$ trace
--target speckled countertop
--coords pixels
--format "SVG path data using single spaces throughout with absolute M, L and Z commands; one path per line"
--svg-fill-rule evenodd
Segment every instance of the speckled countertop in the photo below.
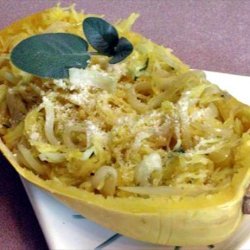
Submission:
M 93 13 L 104 14 L 109 21 L 114 21 L 127 16 L 132 12 L 139 12 L 141 16 L 133 28 L 135 30 L 150 38 L 154 41 L 169 47 L 173 49 L 175 54 L 194 68 L 238 74 L 246 75 L 250 76 L 250 1 L 246 0 L 153 0 L 74 0 L 77 9 L 83 9 L 88 13 Z M 0 249 L 27 249 L 32 250 L 47 249 L 46 244 L 34 214 L 18 177 L 12 169 L 7 167 L 8 165 L 1 156 L 0 159 L 1 166 L 0 179 Z M 59 1 L 47 0 L 0 0 L 0 29 L 20 18 L 30 14 L 55 5 Z M 72 1 L 61 0 L 62 5 L 69 5 Z

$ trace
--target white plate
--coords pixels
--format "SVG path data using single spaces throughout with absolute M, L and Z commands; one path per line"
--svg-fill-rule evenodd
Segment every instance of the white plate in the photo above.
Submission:
M 128 250 L 132 249 L 136 250 L 153 249 L 175 249 L 175 247 L 166 247 L 149 244 L 130 239 L 122 236 L 104 228 L 82 217 L 72 210 L 57 201 L 48 194 L 42 191 L 26 181 L 22 180 L 45 237 L 45 238 L 50 249 L 90 250 L 93 249 L 124 249 Z M 221 88 L 226 90 L 244 103 L 250 104 L 250 99 L 249 95 L 250 91 L 250 77 L 219 73 L 215 72 L 207 72 L 207 78 L 212 82 L 218 84 Z M 250 239 L 249 235 L 250 227 L 250 215 L 245 215 L 241 224 L 237 231 L 231 238 L 219 244 L 215 245 L 213 249 L 230 250 L 234 250 L 239 249 L 243 250 L 250 249 Z M 194 247 L 192 248 L 182 247 L 181 250 L 198 250 L 209 249 L 209 247 L 206 246 L 202 247 Z

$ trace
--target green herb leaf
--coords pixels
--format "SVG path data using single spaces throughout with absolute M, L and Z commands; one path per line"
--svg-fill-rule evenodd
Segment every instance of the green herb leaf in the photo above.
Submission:
M 100 18 L 96 17 L 89 17 L 84 20 L 83 25 L 83 30 L 87 40 L 88 40 L 89 44 L 91 44 L 93 48 L 97 50 L 98 52 L 108 56 L 112 56 L 114 53 L 114 49 L 117 45 L 119 41 L 118 33 L 116 29 L 110 24 L 104 20 Z
M 149 62 L 149 58 L 147 58 L 145 64 L 139 71 L 142 72 L 140 71 L 144 71 L 148 68 Z
M 55 79 L 64 78 L 68 77 L 68 69 L 73 67 L 80 68 L 84 68 L 87 66 L 87 62 L 90 58 L 88 51 L 87 53 L 88 45 L 85 40 L 78 36 L 72 34 L 64 33 L 50 33 L 46 34 L 42 34 L 33 36 L 26 39 L 20 42 L 12 51 L 11 56 L 11 60 L 14 65 L 20 69 L 29 73 L 42 77 L 55 78 Z
M 109 62 L 110 64 L 114 64 L 119 62 L 123 60 L 132 53 L 133 49 L 133 47 L 132 45 L 126 38 L 122 37 L 119 41 L 117 45 L 114 50 L 115 52 L 113 56 Z
M 185 149 L 182 147 L 179 148 L 174 150 L 173 152 L 180 153 L 185 153 Z
M 149 62 L 149 58 L 147 58 L 145 63 L 143 67 L 141 69 L 140 68 L 138 72 L 134 77 L 134 81 L 136 81 L 143 73 L 141 72 L 146 71 L 147 67 L 148 69 Z

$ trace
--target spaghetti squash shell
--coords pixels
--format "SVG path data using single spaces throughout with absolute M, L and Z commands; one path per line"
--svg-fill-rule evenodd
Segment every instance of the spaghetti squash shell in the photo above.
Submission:
M 212 244 L 223 241 L 233 233 L 241 221 L 242 215 L 241 207 L 244 194 L 247 187 L 250 182 L 250 172 L 249 168 L 250 156 L 246 153 L 250 151 L 250 136 L 246 136 L 239 148 L 239 163 L 241 166 L 233 178 L 231 186 L 215 194 L 205 195 L 201 195 L 194 197 L 178 197 L 180 196 L 143 198 L 135 197 L 123 198 L 107 197 L 64 185 L 58 182 L 50 180 L 44 180 L 29 170 L 21 167 L 17 162 L 10 150 L 9 150 L 0 139 L 0 149 L 10 163 L 22 177 L 51 194 L 57 199 L 75 210 L 87 218 L 103 226 L 121 234 L 135 239 L 163 245 L 205 245 Z M 49 10 L 27 17 L 15 23 L 1 31 L 0 34 L 4 42 L 5 37 L 20 31 L 20 27 L 28 22 L 37 22 L 42 19 L 45 12 L 50 10 Z

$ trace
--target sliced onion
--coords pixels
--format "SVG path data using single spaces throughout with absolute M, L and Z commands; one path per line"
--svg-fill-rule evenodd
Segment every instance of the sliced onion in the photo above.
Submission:
M 77 132 L 81 133 L 85 131 L 85 128 L 81 126 L 77 125 L 73 126 L 69 126 L 65 128 L 63 135 L 63 142 L 67 147 L 74 148 L 77 146 L 72 142 L 71 137 L 71 133 L 73 132 Z
M 102 167 L 98 169 L 92 179 L 92 184 L 94 188 L 98 190 L 103 194 L 107 196 L 110 195 L 110 196 L 114 195 L 117 184 L 117 170 L 110 166 L 102 166 Z
M 55 136 L 54 133 L 54 123 L 55 117 L 54 108 L 52 102 L 47 98 L 43 98 L 43 100 L 45 111 L 46 116 L 45 117 L 45 133 L 46 137 L 48 140 L 50 144 L 54 145 L 58 145 L 59 143 L 59 142 Z
M 162 163 L 160 155 L 157 153 L 151 153 L 151 154 L 144 156 L 144 157 L 140 164 L 137 166 L 135 176 L 136 183 L 142 186 L 146 186 L 150 185 L 150 181 L 149 183 L 150 178 L 153 173 L 154 172 L 158 172 L 159 179 L 158 182 L 160 181 L 162 174 Z
M 82 160 L 88 160 L 91 156 L 91 155 L 95 153 L 95 147 L 93 146 L 84 151 L 83 155 L 82 156 Z
M 208 191 L 213 191 L 216 189 L 212 187 L 181 187 L 183 188 L 176 187 L 160 186 L 156 187 L 148 186 L 146 187 L 119 187 L 119 189 L 124 191 L 132 193 L 141 195 L 158 196 L 163 196 L 180 195 L 184 195 L 195 196 L 200 194 L 210 192 Z
M 65 159 L 65 154 L 63 153 L 58 153 L 50 152 L 46 152 L 48 153 L 43 153 L 39 154 L 39 159 L 42 161 L 44 161 L 52 163 L 60 163 L 64 161 Z
M 30 168 L 36 172 L 37 173 L 41 175 L 42 175 L 46 174 L 47 170 L 43 165 L 39 163 L 39 161 L 32 155 L 31 151 L 24 146 L 25 145 L 19 144 L 17 147 L 27 164 L 29 168 Z
M 129 104 L 137 111 L 141 113 L 142 113 L 148 110 L 149 109 L 148 105 L 147 105 L 143 103 L 139 100 L 137 98 L 136 93 L 134 87 L 131 87 L 128 91 L 127 93 L 128 99 Z

